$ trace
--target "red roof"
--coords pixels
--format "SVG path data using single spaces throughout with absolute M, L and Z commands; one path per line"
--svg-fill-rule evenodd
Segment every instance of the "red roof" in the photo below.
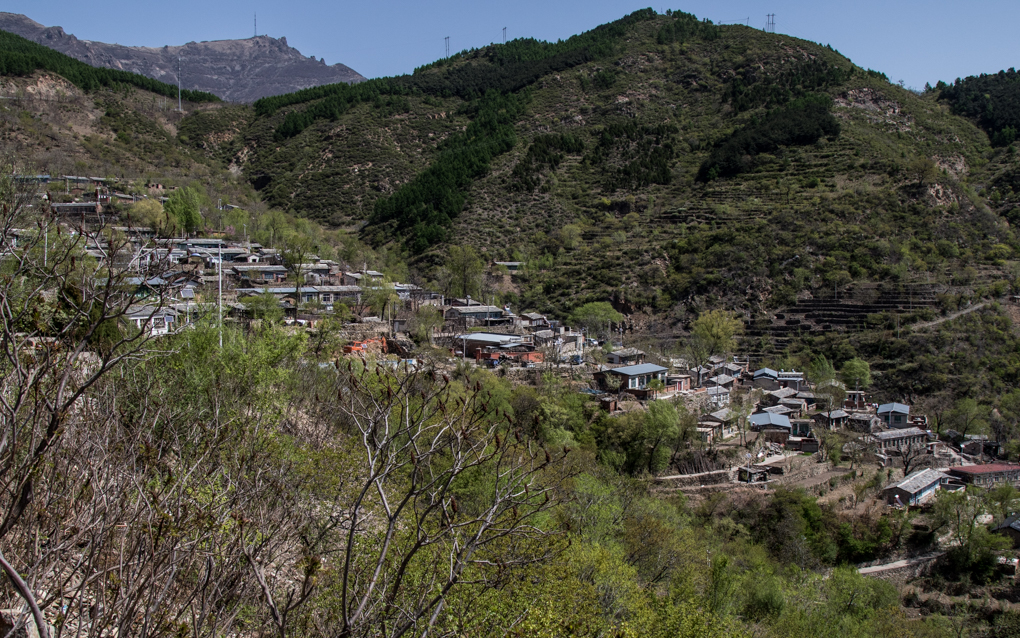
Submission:
M 1020 465 L 1014 464 L 983 464 L 985 465 L 962 466 L 949 467 L 949 471 L 955 472 L 959 472 L 967 474 L 983 474 L 1012 471 L 1016 471 L 1020 470 Z

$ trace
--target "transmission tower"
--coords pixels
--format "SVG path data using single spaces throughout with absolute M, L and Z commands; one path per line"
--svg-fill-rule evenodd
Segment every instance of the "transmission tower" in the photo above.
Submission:
M 505 46 L 506 42 L 506 37 L 507 27 L 503 27 L 502 32 L 503 30 L 503 43 Z
M 767 14 L 766 32 L 775 33 L 775 14 Z
M 445 48 L 446 56 L 447 60 L 450 56 L 450 46 L 449 42 L 450 38 L 451 37 L 447 36 L 445 38 Z

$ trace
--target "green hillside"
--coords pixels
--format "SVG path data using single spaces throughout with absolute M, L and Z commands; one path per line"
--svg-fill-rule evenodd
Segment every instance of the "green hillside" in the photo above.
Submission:
M 1016 160 L 1009 147 L 993 148 L 986 132 L 938 99 L 938 90 L 918 95 L 888 82 L 883 74 L 858 68 L 832 48 L 739 26 L 716 26 L 686 14 L 645 10 L 555 45 L 526 39 L 464 52 L 401 77 L 310 90 L 257 102 L 242 134 L 216 147 L 222 157 L 234 159 L 270 204 L 332 225 L 363 225 L 362 236 L 375 245 L 396 244 L 426 273 L 443 261 L 446 242 L 469 243 L 492 259 L 520 258 L 532 265 L 520 281 L 520 302 L 540 310 L 565 311 L 584 301 L 612 297 L 636 310 L 697 309 L 721 303 L 753 314 L 789 304 L 805 291 L 849 289 L 857 282 L 906 283 L 983 265 L 1000 267 L 1013 258 L 1017 240 L 1004 220 L 1015 214 L 1015 197 L 1006 188 L 1016 176 Z

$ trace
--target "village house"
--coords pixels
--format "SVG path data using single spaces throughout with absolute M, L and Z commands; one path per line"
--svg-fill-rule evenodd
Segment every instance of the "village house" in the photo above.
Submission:
M 844 409 L 853 411 L 854 410 L 865 410 L 868 406 L 864 391 L 858 390 L 847 390 L 843 405 Z
M 747 371 L 746 365 L 742 365 L 734 362 L 728 362 L 717 368 L 717 372 L 737 378 L 739 380 Z
M 942 485 L 948 483 L 949 478 L 945 473 L 928 468 L 913 472 L 902 480 L 885 488 L 883 494 L 888 504 L 892 506 L 914 506 L 923 504 L 932 498 Z
M 769 368 L 762 368 L 753 372 L 752 379 L 752 385 L 757 388 L 760 388 L 767 391 L 773 391 L 779 389 L 778 377 L 780 373 Z
M 622 349 L 611 352 L 606 355 L 607 362 L 611 364 L 626 365 L 630 365 L 643 363 L 645 358 L 645 352 L 634 348 L 622 348 Z
M 841 409 L 837 409 L 830 411 L 825 411 L 815 414 L 812 418 L 820 427 L 832 430 L 840 429 L 846 427 L 850 416 L 847 412 Z
M 542 354 L 536 351 L 534 343 L 530 336 L 486 333 L 466 333 L 455 336 L 455 343 L 461 350 L 462 355 L 467 358 L 473 358 L 479 361 L 498 361 L 509 358 L 529 362 L 542 362 Z
M 344 272 L 341 281 L 342 285 L 355 285 L 365 287 L 381 283 L 385 276 L 383 273 L 372 270 L 364 270 L 355 272 Z
M 853 432 L 870 433 L 882 427 L 882 422 L 875 414 L 864 412 L 855 412 L 850 414 L 845 427 Z
M 259 263 L 257 264 L 231 264 L 230 271 L 235 278 L 240 282 L 263 283 L 269 284 L 281 282 L 287 279 L 287 269 L 282 266 Z
M 687 392 L 691 390 L 692 386 L 692 380 L 690 375 L 686 374 L 667 374 L 667 384 L 676 386 L 680 392 Z
M 703 416 L 699 421 L 698 426 L 702 428 L 709 428 L 713 429 L 713 438 L 716 440 L 722 440 L 733 436 L 738 433 L 738 415 L 728 408 L 724 408 Z
M 1020 465 L 1014 464 L 994 463 L 992 464 L 950 467 L 946 472 L 951 476 L 958 479 L 965 484 L 987 487 L 1003 484 L 1009 484 L 1017 486 L 1020 481 Z
M 476 323 L 488 325 L 491 320 L 503 320 L 505 317 L 503 309 L 497 306 L 479 305 L 473 305 L 469 306 L 459 306 L 447 308 L 444 314 L 445 321 L 473 320 Z
M 797 394 L 796 390 L 789 388 L 783 388 L 763 393 L 761 401 L 764 406 L 773 406 L 780 405 L 784 399 L 795 398 Z
M 497 260 L 493 265 L 498 266 L 505 267 L 510 274 L 514 274 L 520 271 L 524 267 L 525 262 L 513 261 L 502 262 Z
M 758 431 L 780 430 L 786 433 L 790 436 L 797 436 L 802 437 L 810 435 L 810 423 L 805 420 L 792 420 L 786 415 L 773 412 L 759 412 L 748 416 L 748 422 L 751 430 Z
M 522 313 L 517 316 L 515 323 L 524 329 L 537 330 L 547 329 L 550 324 L 546 316 L 539 313 L 528 312 L 530 313 Z
M 704 387 L 722 387 L 732 391 L 736 383 L 736 378 L 725 374 L 721 374 L 708 379 L 704 383 Z
M 807 384 L 804 378 L 804 373 L 793 370 L 789 371 L 781 370 L 777 376 L 777 381 L 780 388 L 791 388 L 797 391 L 808 388 Z
M 898 403 L 889 403 L 878 406 L 877 414 L 886 427 L 895 428 L 910 428 L 914 426 L 909 420 L 910 407 L 906 405 Z
M 719 408 L 729 405 L 731 401 L 731 393 L 729 389 L 723 387 L 715 386 L 704 389 L 706 396 L 710 405 Z
M 883 453 L 894 450 L 898 451 L 909 446 L 926 445 L 928 438 L 928 433 L 917 428 L 904 428 L 906 429 L 884 431 L 868 435 L 865 438 L 866 442 L 873 445 L 878 452 Z
M 654 398 L 658 392 L 667 392 L 674 393 L 678 391 L 677 386 L 667 386 L 666 368 L 653 364 L 641 364 L 614 368 L 607 368 L 595 373 L 595 377 L 604 384 L 609 375 L 618 378 L 620 382 L 620 390 L 632 394 L 640 399 Z M 662 382 L 663 388 L 657 390 L 647 387 L 654 381 Z
M 172 308 L 160 307 L 148 305 L 129 307 L 123 319 L 134 325 L 136 329 L 150 336 L 166 335 L 173 331 L 178 314 Z
M 317 286 L 301 286 L 302 303 L 317 302 L 325 306 L 331 306 L 335 303 L 339 303 L 348 302 L 352 304 L 360 303 L 362 292 L 361 287 L 355 286 L 315 285 Z
M 1020 515 L 1014 515 L 1007 518 L 1000 524 L 992 529 L 993 533 L 1008 537 L 1012 542 L 1013 549 L 1020 549 Z

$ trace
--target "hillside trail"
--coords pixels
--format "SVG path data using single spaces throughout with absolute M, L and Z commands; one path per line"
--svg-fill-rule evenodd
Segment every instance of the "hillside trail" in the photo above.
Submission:
M 928 322 L 911 325 L 912 330 L 924 329 L 936 326 L 943 323 L 960 317 L 978 310 L 986 306 L 989 302 L 980 302 L 962 310 L 950 314 L 944 317 Z
M 858 573 L 864 575 L 886 571 L 911 566 L 916 564 L 934 559 L 942 555 L 944 552 L 938 551 L 929 553 L 919 556 L 898 560 L 888 563 L 857 568 Z

